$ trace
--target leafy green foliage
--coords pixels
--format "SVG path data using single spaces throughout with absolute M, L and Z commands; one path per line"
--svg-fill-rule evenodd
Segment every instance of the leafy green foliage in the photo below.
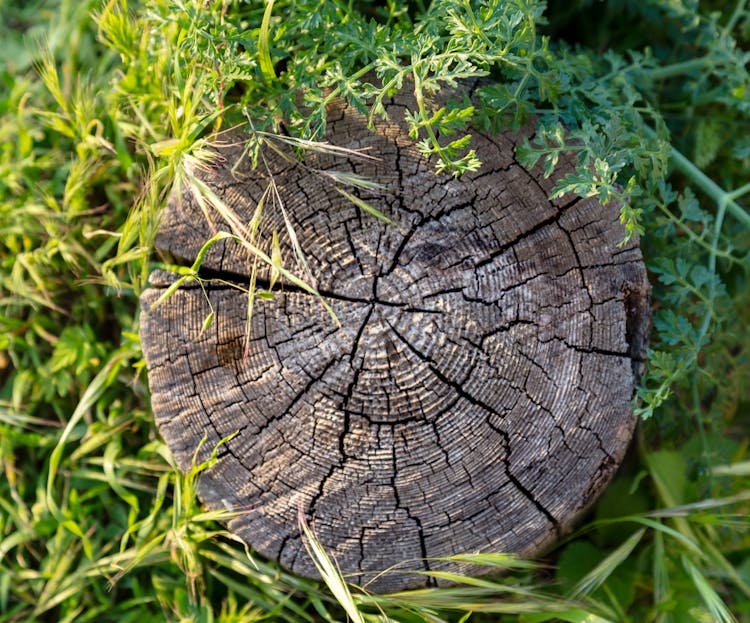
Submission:
M 647 0 L 542 2 L 535 0 L 336 1 L 146 0 L 0 2 L 0 364 L 0 621 L 344 621 L 496 621 L 724 621 L 750 618 L 750 477 L 748 473 L 750 358 L 750 179 L 750 12 L 746 2 Z M 256 163 L 275 135 L 297 149 L 318 149 L 328 101 L 343 96 L 372 119 L 385 113 L 384 102 L 400 88 L 412 88 L 417 107 L 405 117 L 413 139 L 439 170 L 459 175 L 480 167 L 466 128 L 486 131 L 533 122 L 538 130 L 518 153 L 525 164 L 549 175 L 563 152 L 574 153 L 578 166 L 554 190 L 618 202 L 629 237 L 639 235 L 651 273 L 655 314 L 648 368 L 634 405 L 645 419 L 633 454 L 584 527 L 540 565 L 498 555 L 462 559 L 507 574 L 499 579 L 444 578 L 455 586 L 380 597 L 345 589 L 323 551 L 315 550 L 345 608 L 316 583 L 292 577 L 253 556 L 197 505 L 194 484 L 202 465 L 183 476 L 172 466 L 149 413 L 137 332 L 137 295 L 147 280 L 159 211 L 172 184 L 198 184 L 191 172 L 209 159 L 208 138 L 237 124 L 248 128 L 248 154 Z M 356 191 L 378 181 L 339 177 L 340 191 L 362 210 L 371 208 Z M 207 198 L 207 207 L 222 217 L 227 235 L 252 246 L 253 237 L 231 229 L 231 212 Z M 473 97 L 464 97 L 455 87 L 465 80 L 475 85 Z M 278 257 L 267 257 L 279 274 L 286 270 Z

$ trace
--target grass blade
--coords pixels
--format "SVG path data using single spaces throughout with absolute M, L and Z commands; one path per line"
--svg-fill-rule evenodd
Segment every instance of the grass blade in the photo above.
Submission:
M 258 41 L 258 50 L 259 62 L 262 74 L 269 84 L 275 81 L 277 77 L 271 60 L 269 39 L 270 31 L 270 21 L 274 4 L 274 0 L 266 0 L 266 5 L 260 29 Z
M 362 199 L 340 188 L 336 187 L 336 191 L 338 192 L 358 207 L 364 210 L 370 214 L 387 223 L 393 225 L 394 221 Z
M 687 557 L 683 556 L 682 563 L 691 578 L 703 601 L 715 621 L 722 623 L 734 623 L 735 619 L 724 602 L 703 574 Z
M 355 603 L 349 588 L 344 579 L 339 568 L 329 556 L 310 528 L 301 510 L 299 514 L 299 523 L 304 535 L 304 545 L 321 577 L 338 602 L 342 606 L 353 623 L 365 623 L 364 617 Z
M 641 540 L 646 531 L 646 528 L 641 528 L 632 535 L 621 545 L 583 578 L 579 582 L 574 588 L 572 592 L 572 598 L 578 598 L 590 594 L 601 586 L 618 566 L 630 555 L 636 546 Z

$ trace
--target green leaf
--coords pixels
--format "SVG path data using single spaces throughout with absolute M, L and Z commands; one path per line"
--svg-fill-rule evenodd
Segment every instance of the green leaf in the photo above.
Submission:
M 270 54 L 270 22 L 275 0 L 265 0 L 266 4 L 259 32 L 258 41 L 258 50 L 259 64 L 263 75 L 268 84 L 272 83 L 277 79 Z
M 677 506 L 685 502 L 685 493 L 687 485 L 687 469 L 684 457 L 679 452 L 662 450 L 650 453 L 646 456 L 646 461 L 653 480 L 660 497 L 666 506 Z
M 643 513 L 649 509 L 649 502 L 641 486 L 631 491 L 631 479 L 623 477 L 618 477 L 609 485 L 595 506 L 595 518 L 598 523 L 604 520 Z M 606 545 L 615 546 L 625 541 L 633 532 L 636 528 L 630 524 L 618 522 L 600 526 L 590 537 L 597 546 L 602 547 Z
M 699 118 L 694 131 L 695 142 L 693 155 L 693 159 L 697 167 L 702 169 L 706 167 L 715 160 L 723 143 L 722 130 L 722 122 L 720 118 L 712 116 Z
M 604 558 L 599 564 L 577 583 L 573 589 L 571 594 L 574 599 L 591 593 L 601 586 L 619 566 L 624 560 L 628 558 L 638 544 L 642 539 L 647 529 L 643 528 L 634 533 L 623 543 L 611 553 Z
M 576 540 L 565 547 L 562 551 L 558 559 L 557 564 L 556 579 L 565 587 L 571 587 L 575 585 L 589 573 L 598 561 L 604 557 L 604 552 L 588 541 L 582 540 Z

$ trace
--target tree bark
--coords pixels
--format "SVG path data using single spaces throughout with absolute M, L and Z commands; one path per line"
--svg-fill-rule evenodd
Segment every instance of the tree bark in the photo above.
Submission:
M 238 510 L 228 527 L 263 555 L 302 575 L 317 575 L 302 543 L 297 517 L 300 508 L 350 581 L 365 583 L 390 566 L 413 571 L 447 570 L 479 575 L 487 569 L 435 559 L 469 551 L 538 554 L 566 532 L 606 485 L 624 454 L 635 424 L 631 403 L 649 328 L 649 287 L 637 240 L 620 246 L 625 234 L 616 205 L 572 197 L 548 200 L 554 181 L 518 165 L 514 152 L 529 130 L 489 137 L 475 130 L 472 142 L 485 166 L 458 179 L 433 173 L 434 165 L 419 155 L 401 120 L 410 97 L 398 96 L 388 105 L 389 121 L 377 121 L 375 134 L 367 128 L 367 119 L 338 99 L 330 104 L 326 140 L 339 148 L 364 149 L 378 161 L 306 149 L 301 162 L 266 145 L 256 170 L 243 155 L 242 133 L 232 132 L 217 147 L 218 159 L 196 173 L 234 214 L 223 213 L 184 183 L 171 194 L 156 245 L 174 261 L 191 266 L 203 244 L 217 231 L 231 231 L 228 219 L 248 224 L 265 194 L 256 243 L 270 256 L 274 231 L 285 268 L 309 276 L 340 322 L 337 326 L 318 298 L 281 276 L 270 300 L 255 299 L 248 337 L 246 326 L 253 257 L 232 239 L 219 242 L 209 250 L 200 269 L 205 282 L 184 285 L 158 306 L 153 305 L 176 276 L 158 271 L 143 295 L 141 333 L 157 423 L 181 470 L 189 469 L 202 439 L 197 461 L 207 460 L 216 447 L 217 462 L 200 477 L 199 495 L 207 507 Z M 337 191 L 330 172 L 364 175 L 384 188 L 349 190 L 393 221 L 377 219 Z M 369 590 L 388 591 L 431 584 L 428 575 L 392 573 L 376 577 Z M 256 286 L 269 289 L 273 271 L 260 261 Z M 307 270 L 296 264 L 291 227 L 306 258 Z M 563 157 L 554 177 L 570 172 L 571 160 Z M 267 192 L 272 179 L 284 207 Z M 213 309 L 213 323 L 202 326 Z

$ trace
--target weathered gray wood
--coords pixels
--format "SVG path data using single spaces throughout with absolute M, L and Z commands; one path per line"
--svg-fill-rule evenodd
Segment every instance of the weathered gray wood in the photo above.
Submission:
M 218 449 L 218 461 L 200 480 L 200 497 L 209 507 L 242 510 L 228 526 L 260 553 L 303 575 L 316 575 L 301 542 L 297 519 L 299 509 L 309 517 L 320 539 L 353 581 L 363 583 L 392 564 L 408 570 L 445 569 L 479 574 L 480 569 L 430 559 L 468 551 L 537 554 L 565 532 L 605 486 L 623 456 L 635 423 L 631 407 L 635 376 L 643 359 L 649 319 L 649 287 L 637 243 L 618 246 L 624 235 L 616 206 L 567 197 L 551 202 L 546 198 L 554 181 L 523 169 L 515 160 L 515 147 L 525 134 L 473 138 L 485 167 L 460 179 L 433 175 L 433 164 L 420 157 L 400 120 L 405 96 L 389 105 L 391 120 L 370 133 L 364 117 L 337 100 L 331 104 L 327 140 L 340 147 L 368 149 L 378 162 L 307 152 L 303 165 L 291 163 L 265 148 L 266 164 L 253 172 L 246 161 L 233 170 L 243 150 L 237 133 L 225 137 L 220 159 L 199 175 L 247 224 L 272 174 L 317 285 L 342 323 L 337 327 L 316 298 L 288 284 L 278 285 L 272 301 L 255 301 L 248 354 L 243 354 L 247 300 L 243 293 L 219 281 L 182 288 L 159 307 L 151 307 L 174 276 L 156 273 L 143 297 L 141 334 L 158 425 L 182 470 L 189 468 L 199 442 L 207 438 L 197 458 L 204 461 L 222 438 L 239 433 Z M 212 232 L 229 228 L 215 212 L 210 224 L 193 196 L 184 189 L 171 197 L 157 240 L 157 247 L 189 265 Z M 386 185 L 385 190 L 357 193 L 396 222 L 389 225 L 362 211 L 338 193 L 319 171 L 353 171 Z M 203 265 L 205 275 L 247 282 L 252 261 L 238 244 L 228 241 L 212 248 Z M 266 242 L 278 230 L 286 266 L 295 266 L 280 208 L 267 205 L 260 228 Z M 429 580 L 413 574 L 385 574 L 369 587 L 377 592 L 423 585 Z M 216 314 L 212 326 L 201 329 L 210 303 Z M 261 266 L 258 283 L 268 283 L 269 272 Z

